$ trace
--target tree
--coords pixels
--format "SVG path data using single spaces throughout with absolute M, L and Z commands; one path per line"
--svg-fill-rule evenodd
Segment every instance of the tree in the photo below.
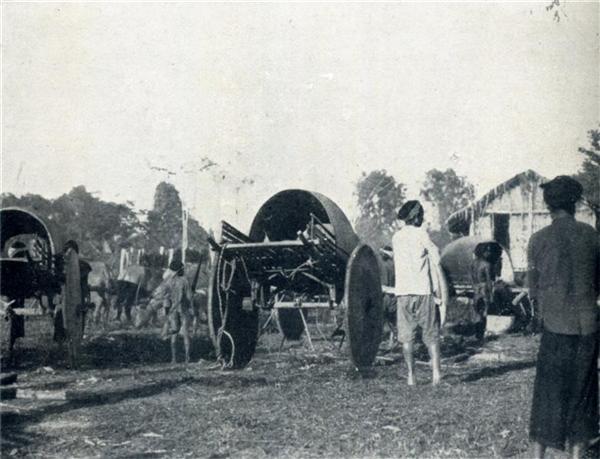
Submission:
M 359 212 L 355 227 L 360 238 L 377 248 L 390 244 L 393 231 L 393 226 L 398 210 L 405 201 L 405 186 L 384 170 L 375 170 L 368 173 L 363 172 L 356 186 L 356 190 Z
M 153 209 L 147 213 L 147 224 L 148 248 L 152 251 L 157 251 L 161 246 L 167 248 L 180 249 L 182 241 L 182 202 L 178 191 L 175 186 L 166 182 L 161 182 L 157 186 L 155 191 Z M 188 219 L 188 248 L 207 254 L 207 239 L 208 235 L 204 228 L 191 216 Z
M 9 194 L 2 195 L 2 207 L 16 206 L 31 210 L 42 218 L 54 221 L 67 238 L 76 240 L 79 244 L 81 253 L 85 257 L 96 258 L 101 254 L 103 244 L 117 235 L 126 238 L 140 231 L 142 227 L 134 211 L 127 205 L 103 201 L 89 193 L 82 185 L 72 189 L 69 193 L 65 194 L 54 200 L 48 200 L 38 195 L 29 194 L 19 197 Z
M 181 246 L 182 228 L 182 203 L 178 192 L 174 185 L 164 182 L 160 182 L 155 189 L 153 209 L 148 212 L 148 221 L 147 225 L 150 249 L 153 250 L 158 250 L 161 246 L 167 248 L 177 248 Z
M 0 194 L 0 207 L 4 208 L 7 207 L 20 207 L 28 209 L 32 211 L 37 215 L 47 218 L 52 214 L 52 201 L 48 200 L 40 195 L 32 194 L 26 194 L 20 197 L 17 197 L 13 194 L 9 193 Z
M 597 226 L 600 225 L 600 134 L 600 129 L 596 129 L 588 131 L 588 135 L 590 142 L 590 146 L 586 148 L 582 146 L 578 149 L 585 157 L 581 167 L 575 178 L 579 180 L 583 185 L 585 198 L 590 206 L 596 214 Z
M 454 212 L 467 205 L 473 200 L 475 195 L 473 185 L 469 183 L 465 177 L 457 175 L 453 169 L 450 168 L 445 171 L 441 171 L 437 169 L 432 169 L 426 173 L 426 177 L 420 193 L 424 199 L 433 205 L 437 212 L 437 222 L 431 220 L 432 226 L 429 231 L 433 242 L 442 247 L 451 241 L 452 237 L 448 231 L 445 224 L 448 217 Z
M 78 186 L 54 200 L 48 200 L 39 195 L 27 194 L 20 197 L 7 193 L 0 195 L 1 207 L 21 207 L 32 211 L 41 217 L 55 222 L 66 238 L 76 240 L 79 244 L 82 256 L 93 259 L 104 259 L 103 249 L 107 246 L 114 250 L 118 246 L 131 245 L 157 252 L 160 246 L 177 249 L 181 247 L 182 227 L 181 200 L 175 186 L 162 182 L 156 188 L 153 210 L 147 212 L 147 222 L 143 225 L 132 207 L 132 203 L 120 204 L 101 200 L 86 190 L 84 186 Z M 188 220 L 188 247 L 196 252 L 196 258 L 208 259 L 207 233 L 191 215 Z
M 89 193 L 83 185 L 74 188 L 67 194 L 61 196 L 54 201 L 55 211 L 61 214 L 67 230 L 73 238 L 82 241 L 87 241 L 95 243 L 109 239 L 116 235 L 124 237 L 129 237 L 140 230 L 140 224 L 133 210 L 126 205 L 103 201 Z

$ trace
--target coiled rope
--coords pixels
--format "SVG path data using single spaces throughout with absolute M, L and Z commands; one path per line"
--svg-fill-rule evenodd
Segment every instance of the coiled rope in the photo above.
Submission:
M 228 312 L 229 302 L 229 294 L 235 273 L 236 267 L 236 260 L 234 257 L 233 262 L 228 262 L 231 266 L 231 273 L 226 282 L 226 270 L 222 269 L 223 254 L 226 244 L 220 250 L 217 266 L 217 293 L 221 323 L 217 332 L 216 340 L 218 352 L 217 361 L 221 363 L 223 369 L 234 367 L 235 343 L 231 334 L 225 330 Z M 228 337 L 232 347 L 229 361 L 226 361 L 221 350 L 222 349 L 221 342 L 223 335 Z M 221 290 L 225 291 L 225 305 L 223 305 Z

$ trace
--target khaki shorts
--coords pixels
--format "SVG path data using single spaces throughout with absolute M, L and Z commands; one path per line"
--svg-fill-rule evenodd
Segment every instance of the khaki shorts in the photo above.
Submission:
M 421 328 L 423 342 L 428 346 L 439 342 L 439 335 L 440 321 L 437 306 L 433 295 L 403 295 L 397 297 L 397 318 L 398 338 L 401 343 L 411 343 L 415 341 L 417 327 Z

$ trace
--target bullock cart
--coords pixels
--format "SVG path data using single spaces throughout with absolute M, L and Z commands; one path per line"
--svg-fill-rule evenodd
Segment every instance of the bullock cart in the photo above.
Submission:
M 29 210 L 18 208 L 0 208 L 0 295 L 2 299 L 2 314 L 10 322 L 10 352 L 16 338 L 24 335 L 24 316 L 53 314 L 57 308 L 63 312 L 55 317 L 62 317 L 62 324 L 55 320 L 55 335 L 66 339 L 71 366 L 75 365 L 83 334 L 84 320 L 82 292 L 81 293 L 79 256 L 74 250 L 60 251 L 66 241 L 63 235 L 52 222 L 43 219 Z M 39 307 L 29 307 L 36 303 Z
M 441 254 L 441 263 L 448 285 L 451 299 L 473 306 L 476 288 L 473 281 L 473 271 L 477 256 L 487 250 L 491 261 L 492 281 L 492 299 L 488 311 L 488 330 L 493 331 L 506 331 L 510 328 L 523 328 L 530 324 L 534 317 L 534 311 L 528 297 L 526 288 L 516 284 L 514 271 L 509 254 L 499 243 L 491 239 L 478 236 L 466 236 L 453 241 L 444 248 Z
M 276 309 L 281 330 L 286 338 L 299 338 L 306 324 L 303 308 L 339 308 L 343 303 L 345 311 L 345 332 L 348 337 L 351 362 L 359 369 L 370 366 L 375 358 L 382 334 L 382 290 L 377 255 L 369 246 L 361 243 L 345 215 L 335 203 L 322 194 L 296 189 L 279 192 L 266 201 L 255 216 L 247 236 L 226 222 L 222 222 L 220 242 L 210 241 L 216 253 L 209 282 L 208 303 L 209 331 L 219 356 L 230 367 L 243 367 L 252 359 L 259 335 L 259 309 Z

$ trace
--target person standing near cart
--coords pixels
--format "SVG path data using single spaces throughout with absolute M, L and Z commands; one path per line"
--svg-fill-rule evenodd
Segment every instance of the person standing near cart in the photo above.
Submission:
M 576 221 L 574 217 L 576 204 L 582 195 L 582 185 L 568 176 L 559 176 L 542 185 L 544 200 L 550 212 L 553 223 L 532 235 L 528 247 L 528 281 L 530 298 L 539 306 L 543 330 L 538 356 L 530 422 L 530 437 L 535 458 L 543 458 L 547 447 L 563 450 L 570 447 L 572 458 L 582 457 L 592 441 L 598 437 L 598 310 L 597 301 L 600 290 L 600 245 L 597 231 L 589 225 Z
M 176 274 L 168 281 L 168 297 L 167 301 L 169 305 L 167 334 L 170 335 L 171 347 L 171 363 L 176 363 L 176 355 L 177 335 L 181 334 L 183 338 L 185 358 L 185 363 L 189 363 L 190 357 L 190 343 L 189 328 L 192 323 L 194 312 L 192 305 L 193 298 L 191 286 L 185 276 L 184 265 L 181 261 L 175 259 L 168 268 Z
M 476 335 L 477 340 L 483 344 L 487 325 L 487 317 L 489 309 L 493 302 L 493 291 L 495 276 L 493 265 L 493 254 L 491 244 L 478 244 L 475 250 L 471 274 L 474 293 L 473 302 L 473 306 L 478 319 Z
M 414 369 L 414 344 L 417 328 L 421 327 L 422 339 L 428 350 L 432 366 L 432 384 L 437 385 L 441 380 L 439 338 L 441 322 L 434 291 L 440 292 L 438 274 L 442 271 L 439 267 L 439 253 L 423 226 L 424 210 L 419 201 L 413 200 L 406 202 L 398 212 L 397 219 L 404 222 L 404 226 L 394 234 L 392 240 L 395 277 L 395 292 L 397 299 L 397 317 L 398 339 L 402 343 L 404 355 L 408 370 L 407 385 L 416 385 Z

